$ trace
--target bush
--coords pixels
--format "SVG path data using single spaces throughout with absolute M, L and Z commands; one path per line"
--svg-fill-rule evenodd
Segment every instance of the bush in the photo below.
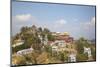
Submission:
M 94 60 L 96 60 L 96 53 L 95 49 L 92 48 L 91 51 L 93 59 Z
M 63 62 L 66 62 L 68 60 L 68 56 L 67 56 L 66 52 L 59 52 L 58 57 L 59 60 Z
M 12 47 L 12 53 L 14 53 L 20 50 L 26 49 L 30 47 L 29 46 L 25 44 L 22 45 L 14 47 Z
M 77 58 L 76 56 L 78 62 L 85 61 L 89 60 L 88 59 L 88 55 L 86 54 L 77 54 Z

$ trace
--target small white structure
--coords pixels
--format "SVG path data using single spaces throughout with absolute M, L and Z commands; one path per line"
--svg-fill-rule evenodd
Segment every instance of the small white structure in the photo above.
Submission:
M 55 40 L 57 41 L 53 42 L 50 44 L 52 48 L 52 51 L 57 51 L 55 52 L 64 51 L 66 50 L 66 42 L 62 40 Z
M 66 42 L 63 40 L 56 40 L 55 43 L 58 43 L 58 46 L 63 47 L 67 46 L 66 45 Z
M 91 52 L 91 48 L 88 48 L 84 47 L 84 53 L 87 53 L 88 54 L 88 58 L 90 58 L 92 56 Z
M 57 52 L 58 51 L 58 47 L 56 46 L 52 46 L 52 51 L 56 51 Z
M 17 46 L 25 44 L 24 43 L 24 41 L 22 40 L 17 40 L 15 44 L 12 45 L 12 47 L 16 47 Z
M 65 47 L 66 46 L 66 42 L 63 40 L 56 40 L 55 42 L 51 43 L 51 46 L 55 45 L 61 47 Z
M 30 53 L 32 53 L 33 49 L 32 47 L 30 48 L 18 51 L 17 54 L 18 55 L 24 55 Z
M 74 54 L 70 54 L 68 57 L 68 62 L 76 62 L 76 54 L 72 53 Z

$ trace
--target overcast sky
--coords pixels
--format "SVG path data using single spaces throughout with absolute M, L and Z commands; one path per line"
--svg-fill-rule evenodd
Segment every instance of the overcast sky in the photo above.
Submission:
M 47 27 L 50 31 L 55 32 L 68 32 L 70 35 L 71 36 L 75 38 L 76 39 L 78 39 L 80 37 L 84 37 L 90 39 L 95 39 L 95 7 L 93 6 L 86 6 L 72 5 L 56 4 L 39 3 L 27 2 L 17 2 L 13 1 L 12 4 L 12 34 L 14 35 L 19 32 L 22 26 L 29 26 L 36 25 L 38 27 Z

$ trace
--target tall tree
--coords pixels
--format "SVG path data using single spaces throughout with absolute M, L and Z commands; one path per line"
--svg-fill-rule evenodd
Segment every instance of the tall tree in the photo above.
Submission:
M 44 33 L 47 34 L 50 32 L 49 29 L 45 28 L 44 29 Z

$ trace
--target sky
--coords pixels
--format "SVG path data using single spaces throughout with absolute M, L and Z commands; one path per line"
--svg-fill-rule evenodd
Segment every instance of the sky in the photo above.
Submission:
M 81 38 L 79 37 L 83 37 L 87 39 L 95 39 L 95 22 L 96 24 L 95 19 L 95 6 L 88 6 L 76 5 L 60 4 L 40 3 L 28 2 L 24 2 L 12 1 L 12 35 L 14 35 L 19 32 L 20 32 L 21 27 L 25 26 L 29 26 L 36 25 L 38 27 L 47 28 L 52 32 L 68 32 L 70 35 L 71 36 L 75 38 L 76 39 Z

